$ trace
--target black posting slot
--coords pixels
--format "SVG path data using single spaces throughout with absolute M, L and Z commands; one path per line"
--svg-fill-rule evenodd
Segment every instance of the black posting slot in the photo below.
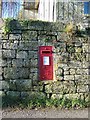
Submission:
M 43 51 L 41 52 L 47 54 L 51 52 L 48 50 L 44 50 L 46 51 Z

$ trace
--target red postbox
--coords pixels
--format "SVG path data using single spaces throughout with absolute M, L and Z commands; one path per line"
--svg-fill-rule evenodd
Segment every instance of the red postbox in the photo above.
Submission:
M 53 80 L 53 46 L 39 46 L 39 79 L 42 80 Z

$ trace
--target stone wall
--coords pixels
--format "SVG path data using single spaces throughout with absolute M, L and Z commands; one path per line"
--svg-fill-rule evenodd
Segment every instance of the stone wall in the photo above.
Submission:
M 48 97 L 55 98 L 60 98 L 64 96 L 71 98 L 79 98 L 84 99 L 87 101 L 89 97 L 89 60 L 90 62 L 89 55 L 89 45 L 90 39 L 88 36 L 84 37 L 71 37 L 66 34 L 67 33 L 61 32 L 64 27 L 65 26 L 61 23 L 52 23 L 36 21 L 31 21 L 27 22 L 27 21 L 24 22 L 20 21 L 22 28 L 21 30 L 15 30 L 6 35 L 5 36 L 1 30 L 0 33 L 0 86 L 2 85 L 2 87 L 0 87 L 0 93 L 2 95 L 8 95 L 18 97 L 27 97 L 31 95 L 32 91 L 38 93 L 45 95 Z M 54 46 L 54 72 L 55 76 L 54 80 L 50 81 L 40 81 L 38 78 L 38 46 L 42 46 L 43 45 L 50 45 Z

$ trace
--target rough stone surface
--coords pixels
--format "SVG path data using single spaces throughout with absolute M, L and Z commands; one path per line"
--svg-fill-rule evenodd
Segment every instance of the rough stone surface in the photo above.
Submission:
M 10 34 L 5 36 L 0 30 L 0 39 L 3 41 L 0 41 L 0 82 L 1 86 L 0 87 L 0 92 L 2 87 L 4 93 L 8 93 L 6 94 L 11 96 L 18 97 L 28 97 L 36 96 L 45 97 L 47 94 L 47 98 L 51 93 L 51 98 L 61 98 L 64 96 L 68 98 L 78 98 L 85 99 L 86 102 L 89 99 L 88 94 L 90 91 L 89 84 L 89 60 L 90 62 L 89 53 L 89 45 L 90 37 L 87 36 L 83 37 L 79 37 L 73 36 L 73 37 L 64 32 L 61 32 L 65 26 L 61 22 L 53 23 L 37 21 L 29 21 L 27 25 L 26 26 L 25 22 L 21 22 L 22 28 L 23 26 L 22 35 L 19 31 L 17 34 L 11 33 Z M 38 62 L 39 61 L 38 54 L 38 47 L 44 45 L 42 46 L 49 45 L 55 46 L 54 47 L 53 53 L 54 57 L 54 80 L 50 81 L 40 81 L 39 79 Z

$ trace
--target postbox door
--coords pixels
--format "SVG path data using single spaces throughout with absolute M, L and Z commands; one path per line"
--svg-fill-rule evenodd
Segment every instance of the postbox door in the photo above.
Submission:
M 53 80 L 53 59 L 52 50 L 52 46 L 47 46 L 49 47 L 44 46 L 41 46 L 40 48 L 40 52 L 41 54 L 39 60 L 39 76 L 40 80 Z M 44 47 L 48 49 L 46 50 L 42 50 L 45 48 Z

